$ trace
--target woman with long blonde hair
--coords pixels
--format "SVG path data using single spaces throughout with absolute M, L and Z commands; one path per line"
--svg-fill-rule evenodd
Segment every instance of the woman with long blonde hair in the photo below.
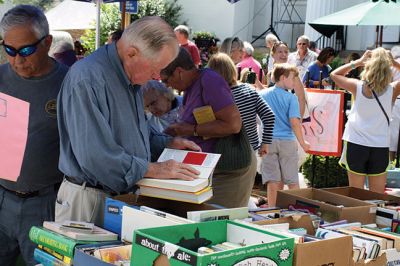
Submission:
M 344 65 L 335 70 L 331 73 L 331 77 L 337 86 L 345 89 L 352 93 L 354 100 L 348 119 L 343 136 L 344 144 L 340 165 L 348 170 L 349 185 L 353 187 L 364 188 L 365 178 L 368 176 L 369 190 L 383 193 L 386 185 L 387 169 L 389 162 L 389 128 L 392 106 L 395 100 L 400 93 L 400 82 L 392 82 L 391 66 L 400 67 L 400 64 L 394 61 L 385 49 L 381 48 L 377 48 L 371 51 L 367 50 L 361 58 Z M 360 80 L 344 76 L 350 71 L 364 65 L 364 69 Z

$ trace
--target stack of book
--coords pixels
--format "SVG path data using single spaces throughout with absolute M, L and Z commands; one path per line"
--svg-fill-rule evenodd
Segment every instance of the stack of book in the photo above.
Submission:
M 158 160 L 158 162 L 164 162 L 170 160 L 174 160 L 181 163 L 189 165 L 199 171 L 200 173 L 197 179 L 191 181 L 171 179 L 164 179 L 144 178 L 137 183 L 140 187 L 140 194 L 145 196 L 161 198 L 180 201 L 200 204 L 210 199 L 213 195 L 212 188 L 212 175 L 214 170 L 221 155 L 219 154 L 170 149 L 165 148 Z
M 29 236 L 32 241 L 38 245 L 34 252 L 34 256 L 35 260 L 43 265 L 50 265 L 67 266 L 72 265 L 75 246 L 79 245 L 104 241 L 113 241 L 118 239 L 118 235 L 96 226 L 91 223 L 77 222 L 67 221 L 63 223 L 49 222 L 45 221 L 42 227 L 33 226 L 30 230 Z

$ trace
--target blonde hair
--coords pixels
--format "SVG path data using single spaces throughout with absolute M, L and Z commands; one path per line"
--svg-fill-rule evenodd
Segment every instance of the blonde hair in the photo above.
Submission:
M 392 79 L 392 75 L 391 68 L 392 63 L 387 51 L 383 48 L 380 47 L 373 50 L 372 51 L 371 57 L 365 64 L 364 70 L 361 74 L 361 79 L 367 82 L 368 86 L 379 94 L 379 93 L 383 92 L 390 83 Z
M 212 69 L 221 75 L 229 85 L 230 86 L 235 85 L 237 82 L 237 73 L 235 65 L 231 58 L 226 54 L 221 52 L 216 54 L 211 57 L 208 63 L 208 67 Z
M 240 79 L 239 79 L 241 83 L 246 83 L 247 79 L 249 73 L 251 72 L 249 68 L 243 68 L 240 73 Z
M 274 82 L 279 82 L 280 78 L 282 75 L 286 77 L 290 76 L 290 72 L 293 72 L 296 77 L 299 73 L 299 72 L 296 66 L 291 64 L 285 63 L 281 63 L 283 64 L 278 64 L 274 65 L 274 68 L 272 72 L 272 75 Z

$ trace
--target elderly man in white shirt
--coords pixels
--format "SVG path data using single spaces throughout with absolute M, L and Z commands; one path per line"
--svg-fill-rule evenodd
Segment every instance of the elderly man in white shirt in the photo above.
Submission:
M 313 62 L 316 61 L 318 55 L 314 52 L 309 49 L 310 40 L 309 39 L 306 35 L 301 35 L 297 40 L 296 47 L 297 45 L 297 51 L 289 54 L 288 59 L 288 63 L 296 65 L 299 71 L 299 77 L 302 79 L 307 70 L 309 65 Z

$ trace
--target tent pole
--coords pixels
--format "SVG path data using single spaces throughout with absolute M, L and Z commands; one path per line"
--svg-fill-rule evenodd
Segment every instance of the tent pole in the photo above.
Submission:
M 380 26 L 380 47 L 382 47 L 383 43 L 383 26 Z
M 100 22 L 101 4 L 101 0 L 97 0 L 96 3 L 96 11 L 97 9 L 96 16 L 96 31 L 95 46 L 96 51 L 100 46 Z
M 379 26 L 376 26 L 376 46 L 375 44 L 376 48 L 378 47 L 379 37 Z

